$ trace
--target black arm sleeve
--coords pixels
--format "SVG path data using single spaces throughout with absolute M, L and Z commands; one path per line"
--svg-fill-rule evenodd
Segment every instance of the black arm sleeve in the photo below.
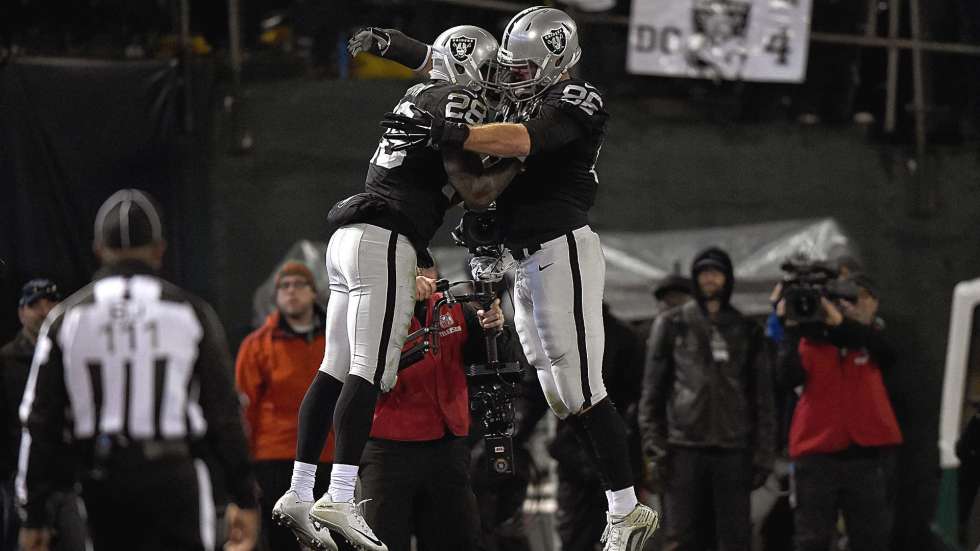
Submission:
M 667 440 L 666 406 L 669 396 L 673 370 L 673 339 L 669 314 L 656 317 L 648 340 L 641 394 L 638 413 L 638 421 L 643 449 L 647 452 L 665 449 Z
M 424 68 L 429 61 L 431 48 L 427 45 L 415 39 L 410 37 L 395 29 L 382 29 L 389 35 L 390 41 L 389 46 L 381 53 L 384 58 L 389 59 L 413 70 L 418 71 Z
M 223 328 L 211 307 L 202 302 L 196 302 L 195 309 L 203 329 L 195 371 L 200 383 L 200 402 L 207 425 L 207 441 L 211 452 L 221 465 L 229 485 L 229 492 L 236 505 L 245 508 L 256 508 L 256 483 L 252 472 L 247 443 L 243 427 L 241 407 L 234 385 L 232 363 Z
M 855 349 L 865 348 L 880 368 L 886 369 L 896 364 L 896 353 L 881 331 L 870 325 L 865 325 L 854 320 L 845 318 L 839 326 L 830 329 L 829 334 L 832 343 L 839 347 Z
M 539 116 L 522 124 L 526 127 L 530 141 L 530 148 L 529 155 L 533 155 L 542 151 L 548 151 L 557 149 L 587 135 L 587 129 L 577 120 L 565 111 L 549 105 L 543 105 Z
M 61 324 L 59 316 L 49 330 L 46 326 L 40 334 L 22 406 L 24 426 L 22 461 L 18 475 L 18 492 L 21 505 L 25 513 L 25 527 L 38 528 L 49 524 L 46 517 L 47 503 L 54 492 L 61 487 L 65 470 L 73 473 L 77 471 L 64 439 L 66 424 L 66 413 L 69 401 L 64 379 L 64 370 L 61 351 L 56 336 Z

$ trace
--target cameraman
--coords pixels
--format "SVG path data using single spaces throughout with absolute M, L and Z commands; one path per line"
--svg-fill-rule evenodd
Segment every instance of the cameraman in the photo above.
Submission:
M 393 389 L 378 399 L 369 440 L 363 454 L 359 473 L 361 496 L 370 500 L 365 503 L 365 518 L 390 551 L 409 551 L 412 533 L 416 535 L 420 550 L 452 549 L 465 551 L 476 547 L 480 521 L 469 476 L 470 452 L 466 437 L 470 427 L 470 409 L 464 365 L 483 362 L 485 357 L 484 329 L 498 330 L 505 321 L 497 299 L 486 314 L 469 304 L 445 304 L 433 313 L 434 304 L 444 295 L 437 293 L 426 299 L 417 302 L 409 333 L 433 324 L 433 316 L 438 316 L 438 348 L 425 353 L 420 360 L 403 368 Z M 426 268 L 421 275 L 435 279 L 437 275 L 434 268 Z M 402 352 L 411 349 L 418 341 L 408 339 Z
M 855 274 L 848 279 L 858 287 L 856 302 L 821 300 L 824 317 L 823 323 L 798 323 L 786 318 L 784 340 L 780 343 L 778 380 L 787 388 L 803 387 L 790 426 L 789 451 L 794 463 L 795 497 L 795 551 L 827 551 L 833 538 L 839 511 L 843 513 L 851 551 L 876 551 L 887 549 L 890 529 L 887 470 L 888 453 L 903 440 L 882 377 L 882 370 L 890 368 L 895 362 L 894 350 L 885 342 L 883 324 L 876 316 L 879 303 L 875 285 L 867 275 Z M 777 304 L 777 313 L 782 316 L 787 311 L 784 298 Z

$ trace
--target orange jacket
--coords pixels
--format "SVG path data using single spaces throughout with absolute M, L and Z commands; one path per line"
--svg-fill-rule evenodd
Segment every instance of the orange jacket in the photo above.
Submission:
M 321 363 L 325 348 L 325 337 L 322 329 L 315 331 L 313 339 L 292 332 L 276 311 L 269 315 L 264 325 L 247 336 L 240 347 L 236 363 L 236 381 L 239 391 L 247 397 L 245 414 L 252 456 L 256 460 L 295 460 L 299 409 L 301 402 Z M 333 458 L 333 434 L 332 431 L 320 458 L 321 462 L 331 462 Z

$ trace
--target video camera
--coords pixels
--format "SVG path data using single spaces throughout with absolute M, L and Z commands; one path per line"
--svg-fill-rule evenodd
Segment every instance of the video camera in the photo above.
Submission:
M 798 256 L 787 259 L 780 267 L 786 274 L 782 282 L 782 290 L 781 299 L 785 300 L 785 311 L 786 319 L 802 324 L 823 323 L 824 315 L 821 303 L 821 297 L 833 301 L 845 301 L 856 303 L 859 289 L 853 282 L 839 279 L 837 272 L 822 262 L 815 262 L 804 256 Z
M 503 256 L 503 234 L 502 229 L 498 223 L 496 213 L 496 208 L 492 207 L 482 211 L 472 210 L 467 210 L 456 227 L 452 232 L 451 236 L 457 246 L 466 247 L 475 256 L 495 256 L 499 258 Z
M 438 349 L 438 310 L 445 304 L 461 302 L 478 302 L 486 312 L 497 298 L 495 286 L 501 282 L 507 269 L 507 259 L 492 207 L 486 211 L 467 211 L 452 235 L 457 245 L 465 247 L 474 255 L 469 262 L 473 280 L 450 283 L 446 280 L 439 280 L 435 288 L 444 295 L 433 307 L 433 326 L 420 329 L 407 338 L 411 341 L 423 336 L 423 341 L 403 354 L 399 370 L 419 360 L 425 352 Z M 514 421 L 515 413 L 513 400 L 523 373 L 520 363 L 500 361 L 497 348 L 498 330 L 485 333 L 486 363 L 466 366 L 465 372 L 469 381 L 470 407 L 471 414 L 484 433 L 489 468 L 492 473 L 502 476 L 515 474 L 513 442 Z M 470 287 L 471 291 L 457 291 L 464 286 Z

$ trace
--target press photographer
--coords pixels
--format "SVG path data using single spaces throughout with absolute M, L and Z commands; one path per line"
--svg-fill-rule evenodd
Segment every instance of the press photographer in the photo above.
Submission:
M 497 299 L 484 310 L 465 302 L 445 302 L 446 292 L 438 292 L 417 303 L 402 358 L 397 385 L 378 399 L 369 440 L 363 454 L 359 473 L 362 495 L 370 499 L 365 505 L 365 517 L 391 551 L 409 551 L 413 532 L 422 548 L 473 550 L 477 544 L 480 520 L 469 476 L 470 450 L 466 437 L 470 434 L 470 410 L 476 397 L 468 395 L 465 366 L 485 361 L 485 332 L 499 331 L 505 321 Z M 435 267 L 422 269 L 421 275 L 436 279 Z
M 891 510 L 888 489 L 891 485 L 888 465 L 892 448 L 902 442 L 902 436 L 882 378 L 882 370 L 891 368 L 895 362 L 895 352 L 886 340 L 884 324 L 877 316 L 879 303 L 877 287 L 869 276 L 855 273 L 844 282 L 828 275 L 819 285 L 807 277 L 820 270 L 801 270 L 796 266 L 777 306 L 777 312 L 784 322 L 785 334 L 780 345 L 778 379 L 786 389 L 796 389 L 799 399 L 790 425 L 789 452 L 794 462 L 795 492 L 795 547 L 797 551 L 826 551 L 834 538 L 838 511 L 843 513 L 851 551 L 886 550 L 889 541 Z M 827 289 L 842 289 L 852 284 L 856 290 L 853 301 Z M 796 284 L 802 272 L 809 283 Z

